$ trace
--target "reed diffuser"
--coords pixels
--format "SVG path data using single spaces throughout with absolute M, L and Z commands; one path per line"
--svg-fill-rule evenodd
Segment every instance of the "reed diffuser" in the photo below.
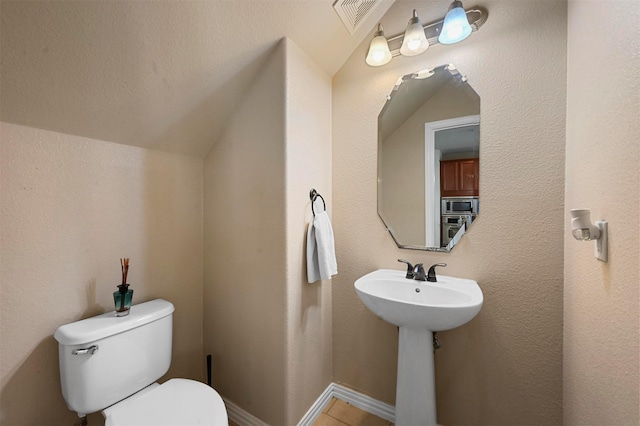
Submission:
M 127 282 L 127 278 L 129 266 L 129 258 L 122 258 L 120 259 L 122 275 L 122 283 L 117 286 L 119 290 L 113 293 L 116 316 L 124 316 L 129 314 L 133 294 L 133 290 L 129 289 L 129 285 Z

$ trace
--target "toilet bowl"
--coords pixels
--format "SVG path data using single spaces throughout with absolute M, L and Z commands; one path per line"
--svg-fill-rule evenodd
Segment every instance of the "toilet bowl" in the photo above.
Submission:
M 105 426 L 139 426 L 143 425 L 164 426 L 209 424 L 216 425 L 227 425 L 228 421 L 225 407 L 222 399 L 214 389 L 202 383 L 191 380 L 181 379 L 171 379 L 161 385 L 155 383 L 132 396 L 101 411 L 105 418 Z
M 173 305 L 165 300 L 158 299 L 132 306 L 128 316 L 118 317 L 112 312 L 61 326 L 54 335 L 59 345 L 59 358 L 62 393 L 68 407 L 82 417 L 89 413 L 101 411 L 105 418 L 105 426 L 124 426 L 161 425 L 174 426 L 205 425 L 228 426 L 228 418 L 223 400 L 213 388 L 195 380 L 175 378 L 158 385 L 156 381 L 168 371 L 171 362 Z

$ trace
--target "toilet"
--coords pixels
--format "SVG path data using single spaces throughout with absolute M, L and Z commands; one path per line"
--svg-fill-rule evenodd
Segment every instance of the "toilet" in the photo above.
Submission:
M 54 337 L 59 343 L 59 362 L 62 393 L 69 409 L 84 417 L 89 413 L 102 411 L 106 426 L 177 425 L 199 425 L 228 426 L 228 418 L 223 400 L 214 389 L 198 381 L 175 378 L 158 385 L 156 381 L 168 371 L 171 361 L 173 304 L 162 298 L 132 306 L 128 316 L 118 317 L 112 312 L 61 326 L 56 330 Z

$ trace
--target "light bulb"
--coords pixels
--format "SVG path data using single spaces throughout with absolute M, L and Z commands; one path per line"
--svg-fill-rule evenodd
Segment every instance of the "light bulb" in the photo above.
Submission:
M 412 51 L 416 51 L 420 46 L 420 40 L 412 40 L 407 43 L 408 48 Z

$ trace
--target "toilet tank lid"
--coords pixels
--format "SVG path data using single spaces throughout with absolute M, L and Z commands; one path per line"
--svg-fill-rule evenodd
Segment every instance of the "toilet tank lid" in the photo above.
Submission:
M 173 313 L 175 309 L 172 303 L 162 299 L 156 299 L 140 304 L 132 305 L 129 315 L 120 317 L 116 317 L 114 311 L 68 324 L 59 327 L 54 334 L 54 338 L 62 345 L 81 345 L 97 341 L 152 322 L 167 316 Z

